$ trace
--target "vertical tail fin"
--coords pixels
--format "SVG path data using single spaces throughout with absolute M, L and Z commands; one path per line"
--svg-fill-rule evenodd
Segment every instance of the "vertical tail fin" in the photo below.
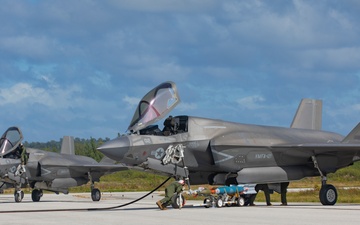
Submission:
M 74 138 L 70 136 L 64 136 L 63 139 L 61 147 L 61 154 L 66 154 L 75 155 Z
M 322 124 L 322 102 L 321 100 L 311 99 L 303 99 L 300 103 L 298 108 L 291 125 L 291 128 L 301 128 L 306 129 L 321 130 Z

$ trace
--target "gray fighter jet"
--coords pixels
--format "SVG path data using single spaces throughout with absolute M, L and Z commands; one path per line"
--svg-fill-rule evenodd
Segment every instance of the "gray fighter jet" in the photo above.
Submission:
M 98 182 L 100 177 L 105 174 L 128 169 L 127 167 L 120 165 L 98 162 L 91 158 L 74 154 L 74 139 L 68 136 L 64 136 L 61 148 L 61 154 L 52 152 L 29 148 L 25 149 L 28 157 L 26 164 L 22 162 L 21 155 L 21 151 L 24 149 L 21 142 L 23 138 L 21 130 L 17 127 L 10 127 L 2 136 L 0 140 L 0 189 L 15 188 L 14 196 L 16 202 L 21 202 L 24 196 L 24 192 L 20 189 L 28 185 L 32 188 L 32 200 L 37 203 L 43 195 L 43 190 L 67 194 L 69 187 L 79 186 L 91 182 L 91 196 L 93 201 L 99 201 L 101 197 L 101 191 L 94 187 L 94 182 Z
M 147 171 L 159 172 L 176 176 L 188 177 L 192 184 L 242 184 L 251 183 L 255 184 L 266 183 L 272 184 L 297 180 L 307 177 L 321 176 L 322 185 L 319 195 L 322 205 L 334 205 L 337 200 L 337 192 L 334 186 L 327 183 L 327 175 L 347 166 L 360 159 L 360 125 L 356 126 L 346 137 L 338 134 L 321 130 L 322 106 L 322 100 L 303 99 L 300 104 L 290 128 L 254 125 L 236 123 L 219 120 L 182 115 L 168 118 L 164 121 L 165 129 L 159 129 L 159 125 L 150 125 L 164 118 L 180 101 L 176 85 L 172 82 L 164 82 L 149 92 L 140 102 L 128 129 L 129 134 L 117 138 L 103 144 L 98 149 L 110 158 Z

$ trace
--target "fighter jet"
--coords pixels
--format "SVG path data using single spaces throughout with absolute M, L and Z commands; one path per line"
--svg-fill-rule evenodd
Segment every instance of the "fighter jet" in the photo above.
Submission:
M 43 194 L 43 190 L 67 194 L 69 193 L 69 187 L 79 186 L 91 182 L 91 197 L 93 201 L 99 201 L 101 197 L 101 191 L 95 187 L 94 183 L 99 181 L 100 177 L 105 174 L 117 171 L 129 169 L 122 165 L 117 165 L 106 163 L 98 162 L 89 157 L 75 155 L 74 141 L 73 137 L 65 136 L 62 143 L 61 150 L 61 154 L 31 148 L 27 148 L 26 151 L 28 158 L 27 162 L 22 162 L 21 155 L 21 151 L 24 149 L 21 142 L 23 138 L 21 130 L 17 127 L 10 127 L 2 136 L 0 140 L 0 189 L 15 188 L 14 196 L 16 202 L 21 202 L 24 196 L 24 192 L 20 189 L 28 185 L 33 189 L 31 197 L 34 202 L 39 202 Z
M 327 175 L 352 164 L 360 159 L 360 123 L 346 137 L 335 133 L 321 130 L 322 108 L 322 101 L 313 99 L 303 99 L 300 104 L 290 128 L 237 123 L 220 120 L 183 115 L 167 118 L 164 122 L 164 129 L 160 129 L 159 125 L 152 125 L 166 116 L 180 101 L 176 85 L 172 82 L 165 82 L 151 90 L 139 103 L 128 129 L 128 134 L 109 141 L 97 149 L 110 158 L 144 170 L 188 178 L 192 184 L 261 184 L 266 183 L 273 184 L 298 180 L 307 177 L 320 176 L 322 185 L 319 195 L 320 200 L 323 205 L 334 205 L 337 200 L 337 192 L 335 187 L 327 182 Z

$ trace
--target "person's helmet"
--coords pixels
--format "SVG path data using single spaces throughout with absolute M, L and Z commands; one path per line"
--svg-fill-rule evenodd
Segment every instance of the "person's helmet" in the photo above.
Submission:
M 185 181 L 184 180 L 179 180 L 178 183 L 182 184 L 180 185 L 185 185 Z

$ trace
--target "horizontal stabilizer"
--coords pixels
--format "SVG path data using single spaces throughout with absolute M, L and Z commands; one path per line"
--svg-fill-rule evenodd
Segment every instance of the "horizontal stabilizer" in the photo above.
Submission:
M 104 156 L 99 163 L 104 164 L 115 164 L 116 162 L 116 161 L 111 159 L 106 156 Z
M 311 99 L 303 99 L 300 103 L 291 125 L 291 128 L 300 128 L 304 129 L 321 130 L 322 124 L 322 102 L 321 100 Z
M 358 123 L 356 127 L 342 140 L 342 143 L 359 143 L 360 141 L 360 123 Z
M 61 154 L 64 154 L 75 155 L 74 138 L 70 136 L 64 136 L 63 139 L 61 147 Z

